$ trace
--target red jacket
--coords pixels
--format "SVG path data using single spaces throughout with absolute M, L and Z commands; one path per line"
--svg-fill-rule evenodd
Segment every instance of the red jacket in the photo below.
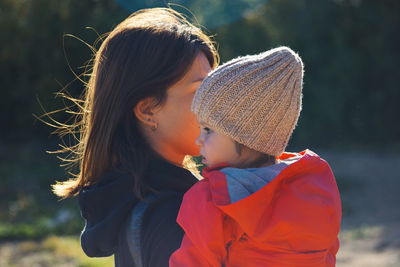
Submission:
M 227 266 L 254 267 L 267 266 L 271 267 L 298 266 L 335 266 L 336 256 L 339 246 L 338 236 L 341 218 L 341 202 L 334 176 L 328 164 L 313 152 L 307 150 L 300 153 L 285 153 L 279 158 L 283 163 L 263 168 L 267 178 L 261 176 L 256 168 L 242 170 L 230 168 L 225 164 L 203 169 L 204 179 L 195 184 L 184 196 L 177 220 L 185 232 L 181 247 L 173 253 L 170 259 L 170 266 Z M 244 175 L 245 179 L 240 178 Z

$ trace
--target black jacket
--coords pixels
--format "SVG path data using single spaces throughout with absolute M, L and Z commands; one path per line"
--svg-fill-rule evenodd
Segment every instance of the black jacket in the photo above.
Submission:
M 89 257 L 102 257 L 115 255 L 115 266 L 129 267 L 134 266 L 132 256 L 128 249 L 128 245 L 124 230 L 128 218 L 131 214 L 134 207 L 139 203 L 133 192 L 133 182 L 130 176 L 119 168 L 105 174 L 96 185 L 83 189 L 78 197 L 81 213 L 86 223 L 81 235 L 81 247 Z M 143 266 L 148 267 L 168 266 L 169 256 L 179 247 L 183 237 L 183 231 L 176 222 L 177 216 L 183 195 L 197 180 L 189 171 L 171 164 L 159 157 L 154 157 L 146 171 L 145 178 L 148 184 L 163 193 L 168 193 L 169 197 L 153 205 L 146 211 L 140 231 L 141 235 L 141 253 Z

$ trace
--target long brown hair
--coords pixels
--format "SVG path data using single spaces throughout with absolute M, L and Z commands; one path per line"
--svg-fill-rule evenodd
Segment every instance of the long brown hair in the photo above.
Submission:
M 218 64 L 218 55 L 211 39 L 199 28 L 190 23 L 184 16 L 169 8 L 154 8 L 141 10 L 134 13 L 118 25 L 114 29 L 104 40 L 94 57 L 93 66 L 83 99 L 69 98 L 80 108 L 73 125 L 63 125 L 63 133 L 75 134 L 78 141 L 75 146 L 65 147 L 57 152 L 70 152 L 70 156 L 64 159 L 78 167 L 78 173 L 68 180 L 63 182 L 57 182 L 53 187 L 53 192 L 63 198 L 70 197 L 78 194 L 84 187 L 94 185 L 104 173 L 118 166 L 122 166 L 134 179 L 134 192 L 140 199 L 147 188 L 142 179 L 146 167 L 153 152 L 139 129 L 138 122 L 132 110 L 139 101 L 148 97 L 152 97 L 157 100 L 158 105 L 162 105 L 165 101 L 167 88 L 177 82 L 186 72 L 190 67 L 198 53 L 203 52 L 206 56 L 212 68 Z

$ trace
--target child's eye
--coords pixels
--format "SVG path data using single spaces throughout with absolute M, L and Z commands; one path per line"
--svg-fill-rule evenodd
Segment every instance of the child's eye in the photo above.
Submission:
M 203 127 L 203 129 L 208 135 L 211 131 L 211 129 L 207 127 Z

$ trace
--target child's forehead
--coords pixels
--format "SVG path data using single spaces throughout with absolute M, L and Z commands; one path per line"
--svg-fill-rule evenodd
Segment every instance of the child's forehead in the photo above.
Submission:
M 204 126 L 209 126 L 207 123 L 201 120 L 198 120 L 199 125 Z

